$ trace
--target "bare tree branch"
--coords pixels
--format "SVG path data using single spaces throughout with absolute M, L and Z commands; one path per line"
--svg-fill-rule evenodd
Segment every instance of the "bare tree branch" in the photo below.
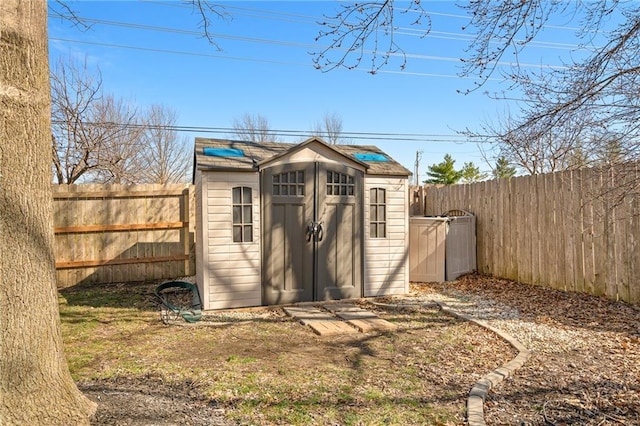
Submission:
M 92 176 L 92 181 L 99 183 L 134 184 L 140 182 L 141 168 L 141 156 L 145 147 L 140 141 L 147 125 L 141 122 L 137 109 L 122 99 L 117 99 L 112 96 L 107 96 L 95 107 L 92 130 L 96 133 L 95 139 L 100 142 L 95 153 L 99 164 Z
M 53 161 L 52 165 L 57 182 L 69 184 L 84 181 L 111 182 L 125 182 L 134 183 L 135 159 L 142 147 L 138 140 L 145 127 L 139 123 L 136 109 L 127 103 L 110 95 L 106 96 L 102 95 L 102 80 L 99 70 L 91 72 L 85 62 L 79 64 L 70 59 L 61 59 L 57 66 L 53 68 L 51 78 L 52 104 L 52 139 Z
M 92 25 L 90 25 L 75 13 L 75 12 L 68 4 L 68 3 L 62 0 L 55 0 L 54 2 L 50 2 L 48 7 L 49 9 L 49 16 L 51 16 L 52 12 L 63 20 L 67 20 L 73 24 L 77 28 L 82 31 L 86 31 L 90 29 Z M 56 4 L 61 7 L 64 12 L 59 12 L 61 11 L 53 9 L 53 4 Z
M 336 113 L 329 114 L 325 114 L 321 122 L 317 123 L 312 132 L 317 136 L 325 140 L 330 144 L 336 144 L 345 143 L 342 136 L 343 124 L 341 116 Z
M 234 120 L 232 125 L 235 135 L 242 140 L 261 143 L 262 142 L 276 142 L 278 139 L 271 129 L 267 118 L 259 114 L 252 115 L 250 114 L 245 114 L 240 118 Z
M 374 74 L 389 63 L 390 57 L 397 56 L 403 58 L 400 66 L 402 70 L 406 65 L 406 54 L 399 44 L 395 41 L 396 22 L 396 15 L 395 2 L 391 0 L 386 0 L 382 2 L 361 2 L 341 4 L 340 9 L 335 16 L 330 17 L 325 15 L 325 20 L 317 24 L 327 29 L 320 31 L 315 41 L 330 39 L 330 45 L 318 52 L 314 53 L 313 61 L 316 68 L 325 72 L 340 67 L 351 69 L 358 67 L 366 55 L 370 56 L 370 73 Z M 417 18 L 411 22 L 417 27 L 424 25 L 423 36 L 429 32 L 431 25 L 431 21 L 428 15 L 424 10 L 419 0 L 413 0 L 407 9 L 400 12 L 405 14 L 417 12 Z
M 51 81 L 52 109 L 52 134 L 54 175 L 59 183 L 73 183 L 80 179 L 85 173 L 98 167 L 98 161 L 94 154 L 97 148 L 98 141 L 94 137 L 87 125 L 92 119 L 91 115 L 94 107 L 100 100 L 102 95 L 102 81 L 99 70 L 92 74 L 88 69 L 86 59 L 81 65 L 69 59 L 62 59 L 52 68 Z
M 498 64 L 506 52 L 513 52 L 516 63 L 521 52 L 538 34 L 552 15 L 559 13 L 563 13 L 572 7 L 572 2 L 551 2 L 544 0 L 494 2 L 490 0 L 476 0 L 462 6 L 470 14 L 470 23 L 462 29 L 472 28 L 476 31 L 473 41 L 466 50 L 469 56 L 461 59 L 465 65 L 462 72 L 463 76 L 477 75 L 480 79 L 473 90 L 483 85 L 495 72 Z
M 208 40 L 210 44 L 218 50 L 222 50 L 216 40 L 213 31 L 212 33 L 213 23 L 213 18 L 226 20 L 230 20 L 230 15 L 225 11 L 224 6 L 215 4 L 206 0 L 183 0 L 183 3 L 191 5 L 194 12 L 200 15 L 201 19 L 199 24 L 199 28 L 202 29 L 204 37 Z
M 146 129 L 141 139 L 144 148 L 140 155 L 140 169 L 142 174 L 138 182 L 165 184 L 187 182 L 191 163 L 189 143 L 184 137 L 179 137 L 178 133 L 171 128 L 175 126 L 177 119 L 177 112 L 163 105 L 152 105 L 147 112 L 144 119 Z

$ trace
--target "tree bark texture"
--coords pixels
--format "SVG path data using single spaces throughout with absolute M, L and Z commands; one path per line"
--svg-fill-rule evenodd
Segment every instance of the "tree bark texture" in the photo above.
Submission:
M 52 211 L 51 176 L 52 145 L 51 140 L 49 79 L 47 41 L 47 6 L 45 0 L 0 0 L 0 307 L 0 425 L 70 425 L 87 424 L 96 406 L 79 392 L 70 375 L 63 351 L 56 292 Z

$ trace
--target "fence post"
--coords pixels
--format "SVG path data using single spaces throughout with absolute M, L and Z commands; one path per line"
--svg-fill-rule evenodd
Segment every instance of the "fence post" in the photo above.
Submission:
M 190 220 L 190 188 L 188 187 L 184 189 L 182 194 L 183 202 L 182 200 L 183 208 L 183 213 L 182 211 L 183 219 L 183 227 L 181 231 L 183 243 L 183 254 L 185 255 L 184 266 L 184 275 L 191 275 L 192 271 L 190 269 L 190 234 L 189 230 L 191 221 Z

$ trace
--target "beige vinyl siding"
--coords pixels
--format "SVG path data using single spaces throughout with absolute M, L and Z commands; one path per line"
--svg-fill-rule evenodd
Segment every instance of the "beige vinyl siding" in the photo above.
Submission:
M 208 303 L 208 294 L 204 291 L 208 286 L 204 274 L 204 268 L 200 267 L 203 263 L 204 256 L 203 231 L 203 219 L 206 215 L 206 213 L 203 209 L 204 205 L 202 196 L 203 184 L 202 173 L 196 173 L 195 178 L 195 199 L 196 203 L 195 210 L 195 227 L 196 231 L 195 242 L 196 272 L 196 280 L 202 304 L 205 309 L 207 309 Z
M 408 191 L 406 178 L 393 177 L 365 176 L 365 228 L 364 289 L 365 297 L 393 294 L 403 294 L 408 292 L 408 204 L 407 199 Z M 370 218 L 370 192 L 371 188 L 382 188 L 386 190 L 386 238 L 371 238 L 369 226 Z
M 206 294 L 203 298 L 205 302 L 205 309 L 219 309 L 237 307 L 256 306 L 261 304 L 260 202 L 259 185 L 259 175 L 255 173 L 213 172 L 202 172 L 204 197 L 203 216 L 207 219 L 201 228 L 204 235 L 200 261 L 207 266 L 198 269 L 203 271 Z M 235 187 L 249 187 L 252 191 L 252 212 L 253 240 L 249 242 L 233 242 L 232 189 Z

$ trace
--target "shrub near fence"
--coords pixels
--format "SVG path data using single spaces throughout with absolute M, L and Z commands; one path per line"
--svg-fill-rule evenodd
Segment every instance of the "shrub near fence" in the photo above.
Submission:
M 193 191 L 190 185 L 93 185 L 53 185 L 55 252 L 58 287 L 63 288 L 85 282 L 123 282 L 176 277 L 194 274 L 193 229 Z
M 638 164 L 627 165 L 617 169 L 587 169 L 442 187 L 425 187 L 425 214 L 437 215 L 450 209 L 465 209 L 475 214 L 477 219 L 477 259 L 480 272 L 528 283 L 543 285 L 562 290 L 582 292 L 640 304 L 640 197 L 637 190 L 629 190 L 629 183 L 639 181 Z M 421 206 L 414 207 L 417 211 L 421 211 Z

